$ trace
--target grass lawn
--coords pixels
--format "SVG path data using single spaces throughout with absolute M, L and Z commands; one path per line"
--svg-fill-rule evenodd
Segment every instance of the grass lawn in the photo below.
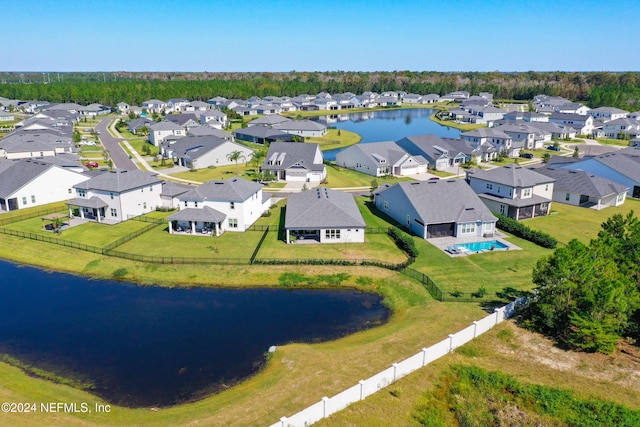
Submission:
M 327 173 L 327 183 L 321 185 L 331 188 L 369 187 L 371 187 L 371 185 L 374 180 L 380 185 L 384 183 L 388 183 L 392 185 L 398 182 L 405 181 L 413 181 L 413 178 L 403 177 L 386 176 L 384 177 L 376 177 L 360 172 L 337 166 L 333 164 L 326 165 Z
M 437 118 L 436 114 L 434 114 L 429 118 L 433 121 L 444 126 L 458 129 L 464 132 L 480 128 L 487 127 L 484 125 L 477 124 L 461 123 L 457 122 L 453 120 L 441 120 Z
M 551 215 L 525 220 L 523 223 L 532 228 L 538 230 L 543 231 L 552 235 L 562 244 L 566 244 L 571 240 L 575 238 L 585 243 L 596 237 L 601 228 L 601 224 L 613 215 L 618 213 L 624 215 L 628 214 L 632 210 L 638 215 L 640 215 L 640 200 L 636 199 L 627 198 L 623 205 L 616 207 L 609 207 L 598 211 L 596 210 L 573 206 L 556 202 L 551 203 Z
M 6 228 L 10 228 L 15 230 L 43 235 L 56 238 L 98 247 L 102 247 L 122 237 L 145 227 L 148 223 L 137 221 L 127 221 L 114 225 L 101 224 L 94 222 L 89 222 L 63 230 L 59 235 L 42 229 L 43 222 L 40 217 L 37 217 L 7 225 Z M 68 214 L 67 210 L 59 212 L 63 214 Z
M 134 139 L 129 139 L 128 142 L 139 154 L 143 155 L 143 147 L 146 146 L 150 149 L 150 154 L 147 156 L 154 156 L 159 153 L 159 148 L 152 145 L 146 140 L 142 138 L 138 138 Z M 124 147 L 122 143 L 120 144 Z
M 171 174 L 171 176 L 178 178 L 204 182 L 212 180 L 226 180 L 238 176 L 244 179 L 252 181 L 256 175 L 256 169 L 253 164 L 243 163 L 238 163 L 238 165 L 218 166 L 220 167 L 198 169 L 194 171 L 188 171 Z
M 350 131 L 337 129 L 328 129 L 327 133 L 322 137 L 310 137 L 307 142 L 314 143 L 318 143 L 322 151 L 346 147 L 359 143 L 362 138 L 359 134 Z
M 629 146 L 629 140 L 614 139 L 604 138 L 598 138 L 597 140 L 600 144 L 609 145 L 620 146 L 625 147 Z

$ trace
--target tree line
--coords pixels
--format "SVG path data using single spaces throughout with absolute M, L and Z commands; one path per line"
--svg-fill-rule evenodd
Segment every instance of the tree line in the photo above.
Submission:
M 244 99 L 254 96 L 295 96 L 300 94 L 335 93 L 351 92 L 357 94 L 367 92 L 404 91 L 410 93 L 443 95 L 460 89 L 475 94 L 483 91 L 491 93 L 498 99 L 529 100 L 539 94 L 558 96 L 585 103 L 590 107 L 610 106 L 632 111 L 640 110 L 640 72 L 613 73 L 609 72 L 533 72 L 515 73 L 493 72 L 422 72 L 404 71 L 382 72 L 291 72 L 284 73 L 94 73 L 0 73 L 0 96 L 11 99 L 32 100 L 43 100 L 51 102 L 75 102 L 84 105 L 95 102 L 113 107 L 120 101 L 136 106 L 149 99 L 186 98 L 192 100 L 206 100 L 216 96 Z

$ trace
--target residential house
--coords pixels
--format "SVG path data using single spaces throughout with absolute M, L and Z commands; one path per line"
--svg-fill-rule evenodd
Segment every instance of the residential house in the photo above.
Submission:
M 590 115 L 583 115 L 572 113 L 565 113 L 555 112 L 550 115 L 549 120 L 550 122 L 563 125 L 568 125 L 576 129 L 580 135 L 591 135 L 594 129 L 594 118 Z
M 640 121 L 635 119 L 627 118 L 619 118 L 604 123 L 603 128 L 603 133 L 606 138 L 619 139 L 632 139 L 640 137 Z
M 235 177 L 228 180 L 219 180 L 209 181 L 178 196 L 180 203 L 180 211 L 169 217 L 169 233 L 186 233 L 198 235 L 220 236 L 224 231 L 245 232 L 265 212 L 271 207 L 271 194 L 263 194 L 261 184 Z
M 172 122 L 180 126 L 187 131 L 191 128 L 200 126 L 199 117 L 194 113 L 174 113 L 165 115 L 165 122 Z
M 409 136 L 397 141 L 397 145 L 411 155 L 416 157 L 419 156 L 426 160 L 429 168 L 436 170 L 444 170 L 453 166 L 459 166 L 471 158 L 457 148 L 460 147 L 454 147 L 448 144 L 449 139 L 442 138 L 434 134 L 424 134 L 422 135 Z
M 558 105 L 555 107 L 555 111 L 559 113 L 569 114 L 586 115 L 590 112 L 590 108 L 582 104 L 578 103 L 569 102 L 564 104 Z
M 482 150 L 482 160 L 485 161 L 491 160 L 497 157 L 499 153 L 503 153 L 510 157 L 519 157 L 521 146 L 514 146 L 511 136 L 498 129 L 488 128 L 480 128 L 470 131 L 464 132 L 460 135 L 461 139 L 468 141 L 473 144 L 474 148 Z M 494 150 L 489 149 L 491 146 Z
M 548 167 L 535 168 L 536 172 L 555 179 L 553 194 L 553 201 L 570 205 L 586 207 L 598 210 L 611 206 L 618 206 L 624 203 L 628 187 L 607 179 L 590 173 L 585 171 Z
M 156 123 L 152 119 L 148 118 L 136 118 L 138 119 L 131 120 L 128 124 L 127 128 L 129 132 L 133 134 L 137 134 L 139 130 L 146 127 L 150 133 L 151 126 Z
M 186 106 L 189 105 L 189 100 L 185 98 L 172 98 L 167 101 L 166 106 L 166 112 L 175 112 L 179 113 L 183 111 Z
M 227 115 L 219 110 L 207 110 L 199 113 L 200 121 L 201 124 L 216 128 L 221 130 L 225 128 L 228 124 Z
M 253 120 L 248 123 L 248 127 L 263 126 L 271 128 L 275 126 L 275 125 L 292 122 L 293 120 L 286 117 L 281 116 L 277 115 L 267 115 Z
M 310 242 L 327 243 L 365 243 L 365 229 L 366 225 L 352 194 L 322 187 L 289 195 L 287 199 L 285 218 L 285 236 L 287 243 L 306 243 Z
M 228 158 L 234 152 L 240 152 L 239 163 L 246 163 L 250 158 L 253 150 L 242 145 L 213 136 L 188 136 L 177 140 L 168 147 L 163 146 L 163 155 L 172 159 L 175 164 L 192 169 L 200 169 L 210 167 L 226 166 L 236 164 Z
M 12 113 L 8 113 L 3 111 L 0 111 L 0 122 L 11 121 L 12 121 L 16 118 L 15 117 Z
M 50 163 L 34 160 L 25 160 L 6 160 L 0 161 L 0 211 L 10 211 L 67 200 L 73 197 L 73 187 L 78 184 L 91 178 L 81 173 Z
M 549 215 L 553 194 L 554 179 L 526 168 L 515 165 L 508 165 L 488 170 L 474 169 L 467 171 L 466 180 L 471 188 L 482 200 L 490 210 L 518 220 Z
M 162 180 L 158 178 L 157 174 L 138 170 L 112 170 L 100 174 L 90 179 L 73 186 L 75 193 L 75 198 L 67 202 L 71 216 L 77 208 L 80 217 L 106 223 L 117 223 L 155 210 L 158 206 L 162 206 Z
M 381 142 L 357 144 L 347 148 L 337 153 L 336 158 L 336 165 L 377 177 L 387 175 L 404 176 L 427 172 L 428 161 L 423 156 L 413 156 L 408 153 L 395 142 L 389 141 L 387 142 Z
M 184 106 L 184 111 L 191 112 L 195 112 L 197 113 L 207 111 L 211 109 L 212 109 L 212 105 L 206 102 L 205 102 L 197 100 L 195 101 L 191 101 L 185 108 Z
M 427 239 L 441 237 L 467 237 L 476 236 L 481 237 L 494 235 L 497 219 L 466 183 L 461 179 L 412 182 L 401 182 L 392 186 L 384 185 L 374 191 L 374 203 L 377 209 L 388 215 L 404 227 L 422 238 Z
M 150 127 L 149 141 L 155 146 L 160 146 L 160 144 L 166 141 L 174 141 L 187 135 L 186 132 L 182 126 L 170 121 L 163 121 L 165 122 L 154 123 Z
M 624 118 L 628 116 L 629 112 L 624 110 L 613 107 L 600 107 L 592 109 L 588 112 L 594 119 L 599 120 L 606 122 L 613 120 Z
M 213 136 L 229 141 L 233 141 L 234 139 L 233 134 L 213 127 L 207 126 L 201 126 L 192 128 L 187 132 L 187 136 Z
M 240 128 L 233 131 L 234 139 L 259 144 L 265 144 L 280 141 L 293 141 L 294 135 L 289 134 L 266 126 L 253 126 L 245 128 Z
M 278 180 L 291 181 L 301 181 L 313 183 L 321 183 L 326 177 L 326 168 L 323 162 L 323 156 L 318 144 L 312 143 L 299 143 L 273 142 L 270 146 L 266 157 L 262 167 L 263 171 L 274 174 Z
M 272 128 L 288 134 L 295 135 L 303 138 L 312 137 L 321 137 L 327 134 L 327 126 L 315 121 L 307 120 L 291 120 L 289 121 L 273 125 Z
M 130 105 L 127 103 L 123 102 L 119 102 L 116 107 L 117 107 L 118 112 L 121 114 L 128 114 L 130 109 Z
M 142 108 L 145 110 L 150 113 L 160 113 L 167 110 L 167 103 L 163 101 L 155 99 L 151 99 L 153 100 L 148 100 L 144 102 L 143 101 Z
M 185 193 L 193 189 L 193 186 L 186 185 L 173 182 L 169 181 L 162 181 L 162 190 L 160 195 L 161 201 L 161 207 L 167 209 L 180 209 L 180 201 L 179 197 Z
M 505 133 L 511 137 L 513 142 L 521 144 L 524 149 L 528 149 L 530 150 L 543 148 L 546 144 L 551 142 L 552 138 L 552 134 L 524 121 L 518 122 L 507 122 L 495 128 Z
M 567 169 L 578 170 L 582 170 L 590 173 L 610 180 L 629 188 L 626 195 L 636 198 L 640 198 L 640 147 L 628 147 L 614 152 L 593 157 L 585 157 L 572 162 L 562 163 L 553 163 L 554 167 L 561 167 Z
M 549 122 L 549 116 L 547 115 L 534 112 L 528 112 L 512 111 L 504 114 L 503 119 L 506 120 L 510 120 L 515 121 L 522 120 L 526 122 Z

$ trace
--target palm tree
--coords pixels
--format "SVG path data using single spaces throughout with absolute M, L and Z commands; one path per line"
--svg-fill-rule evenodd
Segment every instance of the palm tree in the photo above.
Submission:
M 241 151 L 237 150 L 235 150 L 231 152 L 226 156 L 229 161 L 232 161 L 236 163 L 237 174 L 239 175 L 239 171 L 238 162 L 241 158 L 242 159 L 246 161 L 246 158 Z
M 263 162 L 266 157 L 266 152 L 263 150 L 257 150 L 251 153 L 250 160 L 255 164 L 256 168 L 256 174 L 258 171 L 259 167 Z

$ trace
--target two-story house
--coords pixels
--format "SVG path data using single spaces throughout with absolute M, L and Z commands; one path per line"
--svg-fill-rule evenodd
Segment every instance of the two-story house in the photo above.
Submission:
M 469 170 L 466 175 L 466 180 L 469 185 L 491 211 L 513 218 L 517 220 L 549 215 L 553 194 L 554 179 L 523 167 L 515 165 L 508 165 L 502 167 L 488 170 L 474 169 Z
M 165 121 L 150 125 L 149 142 L 156 146 L 160 146 L 160 144 L 166 141 L 172 140 L 176 140 L 185 136 L 186 136 L 186 130 L 181 126 L 173 122 L 169 121 Z
M 185 193 L 178 196 L 180 211 L 169 217 L 169 233 L 183 233 L 201 235 L 218 236 L 225 231 L 245 232 L 271 205 L 271 194 L 263 194 L 261 184 L 235 177 L 228 180 L 217 180 L 209 181 Z
M 77 214 L 82 218 L 113 224 L 150 212 L 162 205 L 161 195 L 162 191 L 162 181 L 157 174 L 138 170 L 113 170 L 101 174 L 73 186 L 76 197 L 68 202 L 70 216 Z
M 485 161 L 496 158 L 499 153 L 504 153 L 509 157 L 518 157 L 520 153 L 520 148 L 514 147 L 511 136 L 498 129 L 492 128 L 480 128 L 474 130 L 465 132 L 460 135 L 460 138 L 473 144 L 475 148 L 481 149 L 482 153 L 482 160 Z M 483 147 L 491 146 L 495 150 L 493 151 L 484 149 Z
M 428 163 L 422 156 L 412 156 L 394 142 L 388 141 L 363 144 L 356 144 L 336 154 L 336 165 L 361 172 L 370 175 L 378 177 L 387 175 L 402 176 L 426 172 Z
M 262 170 L 274 174 L 278 180 L 291 181 L 297 181 L 318 183 L 325 179 L 326 175 L 326 168 L 323 162 L 323 156 L 318 144 L 314 143 L 299 143 L 273 142 L 270 146 L 264 162 L 262 166 Z

